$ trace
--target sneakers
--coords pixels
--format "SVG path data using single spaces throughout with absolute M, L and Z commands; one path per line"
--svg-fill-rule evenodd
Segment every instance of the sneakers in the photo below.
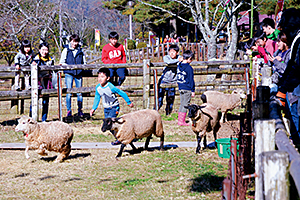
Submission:
M 122 143 L 118 140 L 117 140 L 113 142 L 111 142 L 111 145 L 120 145 Z
M 72 117 L 72 111 L 68 111 L 67 113 L 67 117 Z
M 12 90 L 19 91 L 21 91 L 21 88 L 17 85 L 13 85 L 12 88 Z

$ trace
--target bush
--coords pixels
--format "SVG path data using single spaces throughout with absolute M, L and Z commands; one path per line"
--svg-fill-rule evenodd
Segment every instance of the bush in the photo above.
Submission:
M 131 50 L 132 49 L 136 49 L 136 44 L 135 40 L 128 40 L 127 43 L 127 49 Z
M 138 42 L 137 49 L 142 48 L 148 47 L 146 46 L 148 45 L 144 42 L 140 42 L 139 44 Z

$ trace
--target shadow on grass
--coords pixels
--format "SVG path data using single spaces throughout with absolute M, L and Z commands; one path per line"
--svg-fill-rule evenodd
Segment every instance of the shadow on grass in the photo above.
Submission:
M 21 173 L 23 174 L 15 175 L 15 178 L 25 177 L 31 174 L 29 173 Z
M 57 176 L 46 176 L 39 179 L 42 181 L 48 179 L 55 178 Z
M 124 150 L 124 152 L 127 152 L 132 155 L 137 154 L 139 154 L 144 151 L 149 151 L 152 152 L 156 150 L 160 150 L 160 147 L 158 146 L 156 147 L 150 147 L 146 150 L 143 148 L 145 147 L 140 147 L 135 150 L 135 151 L 131 149 L 132 150 Z M 164 145 L 164 149 L 161 151 L 166 151 L 173 148 L 174 149 L 178 148 L 178 145 L 170 144 L 168 145 Z
M 189 180 L 193 182 L 192 183 L 190 187 L 190 191 L 193 192 L 197 192 L 201 193 L 204 192 L 217 191 L 221 191 L 222 187 L 222 182 L 224 179 L 224 177 L 218 176 L 215 175 L 209 172 L 192 179 Z
M 72 116 L 68 117 L 63 117 L 63 122 L 68 123 L 72 123 L 83 122 L 87 120 L 97 121 L 101 121 L 103 119 L 101 118 L 96 118 L 90 117 L 90 114 L 88 113 L 84 113 L 83 117 L 81 117 L 76 114 Z M 53 119 L 53 121 L 58 120 L 60 119 L 57 118 L 55 119 Z
M 84 153 L 80 154 L 70 155 L 64 160 L 78 159 L 77 158 L 83 157 L 83 158 L 87 157 L 91 155 L 91 153 Z M 57 157 L 58 156 L 54 156 L 52 157 L 42 157 L 41 160 L 43 160 L 47 162 L 49 162 L 54 161 Z
M 64 182 L 68 182 L 72 181 L 83 180 L 80 178 L 69 178 L 71 179 L 64 180 Z

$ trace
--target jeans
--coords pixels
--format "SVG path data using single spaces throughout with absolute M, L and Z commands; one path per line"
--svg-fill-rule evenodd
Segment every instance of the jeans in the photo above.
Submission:
M 110 72 L 110 79 L 111 83 L 115 85 L 116 86 L 121 86 L 121 84 L 125 81 L 126 75 L 126 68 L 109 68 Z M 116 79 L 118 76 L 118 80 L 114 80 L 114 76 L 117 75 Z
M 180 96 L 180 103 L 179 112 L 183 112 L 186 113 L 187 111 L 186 107 L 185 109 L 184 106 L 188 106 L 189 105 L 191 100 L 191 96 L 192 92 L 188 90 L 179 90 Z
M 160 88 L 159 86 L 158 95 L 158 102 L 159 110 L 162 106 L 163 104 L 163 100 L 165 93 L 166 95 L 166 102 L 167 104 L 165 110 L 167 115 L 171 113 L 172 111 L 175 98 L 175 88 Z
M 118 116 L 120 108 L 119 106 L 115 106 L 108 108 L 104 108 L 104 114 L 105 118 L 114 118 Z
M 42 122 L 45 122 L 47 119 L 48 110 L 49 106 L 49 96 L 46 96 L 42 97 Z M 30 104 L 29 116 L 32 117 L 32 104 Z
M 65 74 L 65 83 L 67 88 L 72 88 L 73 86 L 73 80 L 75 80 L 76 89 L 77 88 L 82 87 L 82 76 L 74 76 L 69 74 Z M 71 95 L 69 92 L 66 96 L 67 111 L 71 111 Z M 82 102 L 83 100 L 82 95 L 81 93 L 77 93 L 77 100 L 78 102 Z
M 290 105 L 290 103 L 287 97 L 287 104 L 288 106 L 291 126 L 290 130 L 291 134 L 291 138 L 292 138 L 294 144 L 300 144 L 300 139 L 299 122 L 299 118 L 297 109 L 298 103 L 298 101 Z

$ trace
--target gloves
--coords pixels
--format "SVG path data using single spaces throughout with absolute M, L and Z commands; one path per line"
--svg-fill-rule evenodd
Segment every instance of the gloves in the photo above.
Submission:
M 278 91 L 276 95 L 278 101 L 281 106 L 285 107 L 286 98 L 286 94 L 282 93 L 283 92 Z

